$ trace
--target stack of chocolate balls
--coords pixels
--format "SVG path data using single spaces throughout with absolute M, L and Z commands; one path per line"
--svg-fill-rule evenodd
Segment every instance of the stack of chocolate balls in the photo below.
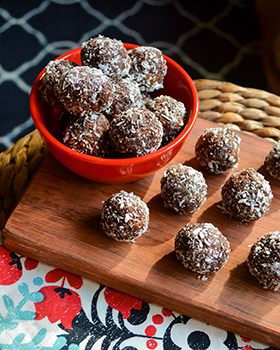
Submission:
M 92 156 L 110 158 L 136 157 L 148 154 L 167 144 L 177 136 L 185 124 L 186 109 L 183 103 L 169 96 L 162 95 L 155 98 L 150 97 L 150 93 L 163 88 L 167 69 L 167 64 L 160 50 L 153 47 L 143 46 L 128 50 L 120 40 L 113 39 L 99 35 L 83 43 L 80 51 L 81 66 L 67 60 L 57 60 L 49 62 L 41 79 L 40 92 L 44 101 L 54 107 L 61 108 L 64 112 L 61 117 L 61 121 L 64 144 L 74 150 Z

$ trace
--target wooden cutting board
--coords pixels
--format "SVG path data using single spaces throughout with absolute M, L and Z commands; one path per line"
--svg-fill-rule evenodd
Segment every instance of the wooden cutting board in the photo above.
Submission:
M 264 290 L 249 272 L 245 263 L 249 250 L 249 245 L 268 232 L 279 230 L 280 182 L 268 175 L 263 166 L 264 159 L 272 147 L 272 143 L 252 135 L 240 132 L 242 139 L 239 166 L 234 172 L 251 167 L 264 174 L 271 183 L 274 197 L 271 208 L 265 216 L 256 222 L 245 225 L 221 212 L 218 205 L 221 200 L 220 187 L 233 172 L 225 175 L 212 175 L 204 173 L 208 186 L 208 199 L 195 214 L 182 216 L 164 209 L 160 196 L 160 180 L 167 166 L 153 175 L 133 183 L 112 185 L 92 182 L 75 175 L 61 165 L 50 155 L 46 158 L 9 219 L 3 232 L 4 243 L 7 248 L 18 253 L 88 278 L 144 300 L 158 304 L 216 326 L 269 345 L 280 346 L 280 292 Z M 180 228 L 188 222 L 211 222 L 220 229 L 230 242 L 232 251 L 228 262 L 217 274 L 206 281 L 197 280 L 196 275 L 183 267 L 174 254 L 174 238 Z M 150 221 L 149 230 L 134 243 L 125 243 L 117 242 L 103 234 L 99 226 L 102 201 L 121 189 L 133 192 L 141 197 L 150 207 Z M 180 163 L 199 169 L 194 153 L 194 146 L 199 136 L 206 128 L 218 126 L 216 124 L 199 119 L 181 151 L 169 165 Z

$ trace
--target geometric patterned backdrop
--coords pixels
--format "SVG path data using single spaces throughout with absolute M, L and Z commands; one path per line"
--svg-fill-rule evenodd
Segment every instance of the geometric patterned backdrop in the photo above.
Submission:
M 252 87 L 268 90 L 261 62 L 259 31 L 253 0 L 123 0 L 119 1 L 113 0 L 0 0 L 0 9 L 0 151 L 9 147 L 22 136 L 34 129 L 29 110 L 29 94 L 35 78 L 48 62 L 66 51 L 80 46 L 82 42 L 100 34 L 127 42 L 157 47 L 180 64 L 193 79 L 206 78 L 230 81 L 239 85 Z

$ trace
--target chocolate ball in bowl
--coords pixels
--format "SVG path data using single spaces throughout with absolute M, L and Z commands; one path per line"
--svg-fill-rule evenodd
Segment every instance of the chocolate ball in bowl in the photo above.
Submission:
M 70 148 L 78 152 L 93 156 L 100 157 L 105 157 L 109 156 L 109 136 L 108 132 L 109 126 L 109 122 L 106 117 L 102 114 L 91 114 L 93 115 L 82 116 L 72 120 L 65 130 L 63 134 L 63 143 Z
M 104 202 L 101 215 L 101 227 L 104 233 L 115 240 L 123 242 L 133 242 L 144 233 L 147 231 L 149 223 L 149 210 L 147 205 L 142 201 L 140 197 L 131 192 L 131 193 L 122 190 L 119 192 L 114 194 Z
M 113 95 L 114 89 L 111 81 L 100 69 L 92 68 L 85 66 L 78 66 L 66 72 L 62 79 L 58 94 L 61 103 L 63 107 L 68 113 L 79 116 L 83 116 L 101 112 L 108 108 L 111 104 L 113 100 Z
M 157 150 L 161 146 L 163 131 L 162 124 L 150 110 L 143 108 L 134 107 L 122 113 L 119 117 L 112 120 L 109 130 L 110 139 L 112 147 L 117 151 L 128 157 L 137 157 L 145 155 Z
M 63 106 L 59 100 L 58 96 L 58 92 L 61 82 L 61 78 L 68 70 L 79 65 L 71 61 L 61 59 L 59 60 L 50 61 L 45 68 L 45 71 L 41 78 L 40 92 L 43 100 L 49 104 L 54 107 L 60 108 Z
M 127 51 L 122 42 L 122 41 L 106 37 L 100 35 L 100 36 L 91 39 L 83 43 L 81 47 L 81 59 L 82 65 L 88 66 L 101 69 L 104 73 L 113 80 L 117 80 L 127 75 L 130 68 L 130 58 Z
M 109 119 L 117 118 L 123 112 L 131 108 L 136 107 L 140 107 L 142 104 L 142 98 L 140 90 L 137 84 L 127 79 L 119 79 L 113 83 L 114 89 L 113 101 L 109 108 L 105 112 Z
M 131 67 L 128 75 L 131 80 L 135 82 L 139 85 L 141 91 L 151 92 L 159 89 L 163 88 L 164 78 L 167 72 L 167 66 L 166 61 L 163 56 L 160 50 L 156 48 L 147 46 L 140 46 L 142 47 L 137 47 L 128 51 L 129 56 L 131 59 Z
M 164 145 L 172 141 L 178 135 L 185 123 L 186 109 L 183 103 L 169 96 L 161 95 L 147 101 L 145 106 L 155 114 L 163 125 L 163 145 Z

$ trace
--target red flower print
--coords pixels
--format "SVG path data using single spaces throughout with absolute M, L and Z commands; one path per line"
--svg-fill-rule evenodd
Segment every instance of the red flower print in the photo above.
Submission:
M 248 343 L 252 340 L 246 337 L 241 336 L 241 340 L 246 343 Z
M 67 279 L 68 282 L 70 286 L 76 289 L 78 289 L 82 287 L 83 281 L 81 277 L 67 272 L 59 269 L 54 269 L 50 271 L 49 271 L 46 276 L 45 279 L 47 283 L 55 283 L 62 279 Z
M 76 289 L 81 288 L 83 281 L 81 277 L 58 269 L 53 269 L 46 274 L 45 281 L 48 283 L 56 283 L 63 278 L 61 286 L 49 286 L 43 287 L 38 291 L 43 294 L 44 298 L 42 302 L 35 303 L 36 315 L 35 320 L 39 320 L 47 317 L 52 324 L 60 320 L 63 326 L 68 329 L 71 329 L 73 320 L 81 310 L 82 306 L 79 294 L 69 289 L 64 287 L 65 281 L 67 280 L 70 286 Z
M 130 317 L 131 313 L 131 309 L 141 310 L 142 306 L 142 300 L 139 299 L 128 295 L 124 293 L 116 291 L 110 288 L 106 287 L 105 291 L 104 292 L 105 299 L 108 305 L 114 309 L 122 313 L 123 317 L 123 319 L 126 319 Z
M 11 252 L 4 247 L 5 246 L 0 245 L 0 285 L 9 285 L 13 284 L 19 280 L 21 278 L 22 274 L 22 265 L 20 261 L 20 257 L 14 253 Z
M 250 345 L 246 345 L 241 349 L 244 350 L 253 350 L 253 349 Z
M 60 320 L 63 326 L 68 329 L 72 329 L 72 322 L 75 317 L 81 310 L 82 305 L 81 304 L 80 296 L 75 292 L 62 286 L 45 286 L 38 291 L 43 294 L 44 298 L 41 302 L 34 303 L 36 311 L 36 315 L 35 320 L 40 320 L 47 316 L 51 323 L 54 323 Z
M 38 266 L 39 262 L 30 258 L 26 258 L 25 262 L 24 263 L 25 269 L 28 270 L 32 270 L 36 268 Z

